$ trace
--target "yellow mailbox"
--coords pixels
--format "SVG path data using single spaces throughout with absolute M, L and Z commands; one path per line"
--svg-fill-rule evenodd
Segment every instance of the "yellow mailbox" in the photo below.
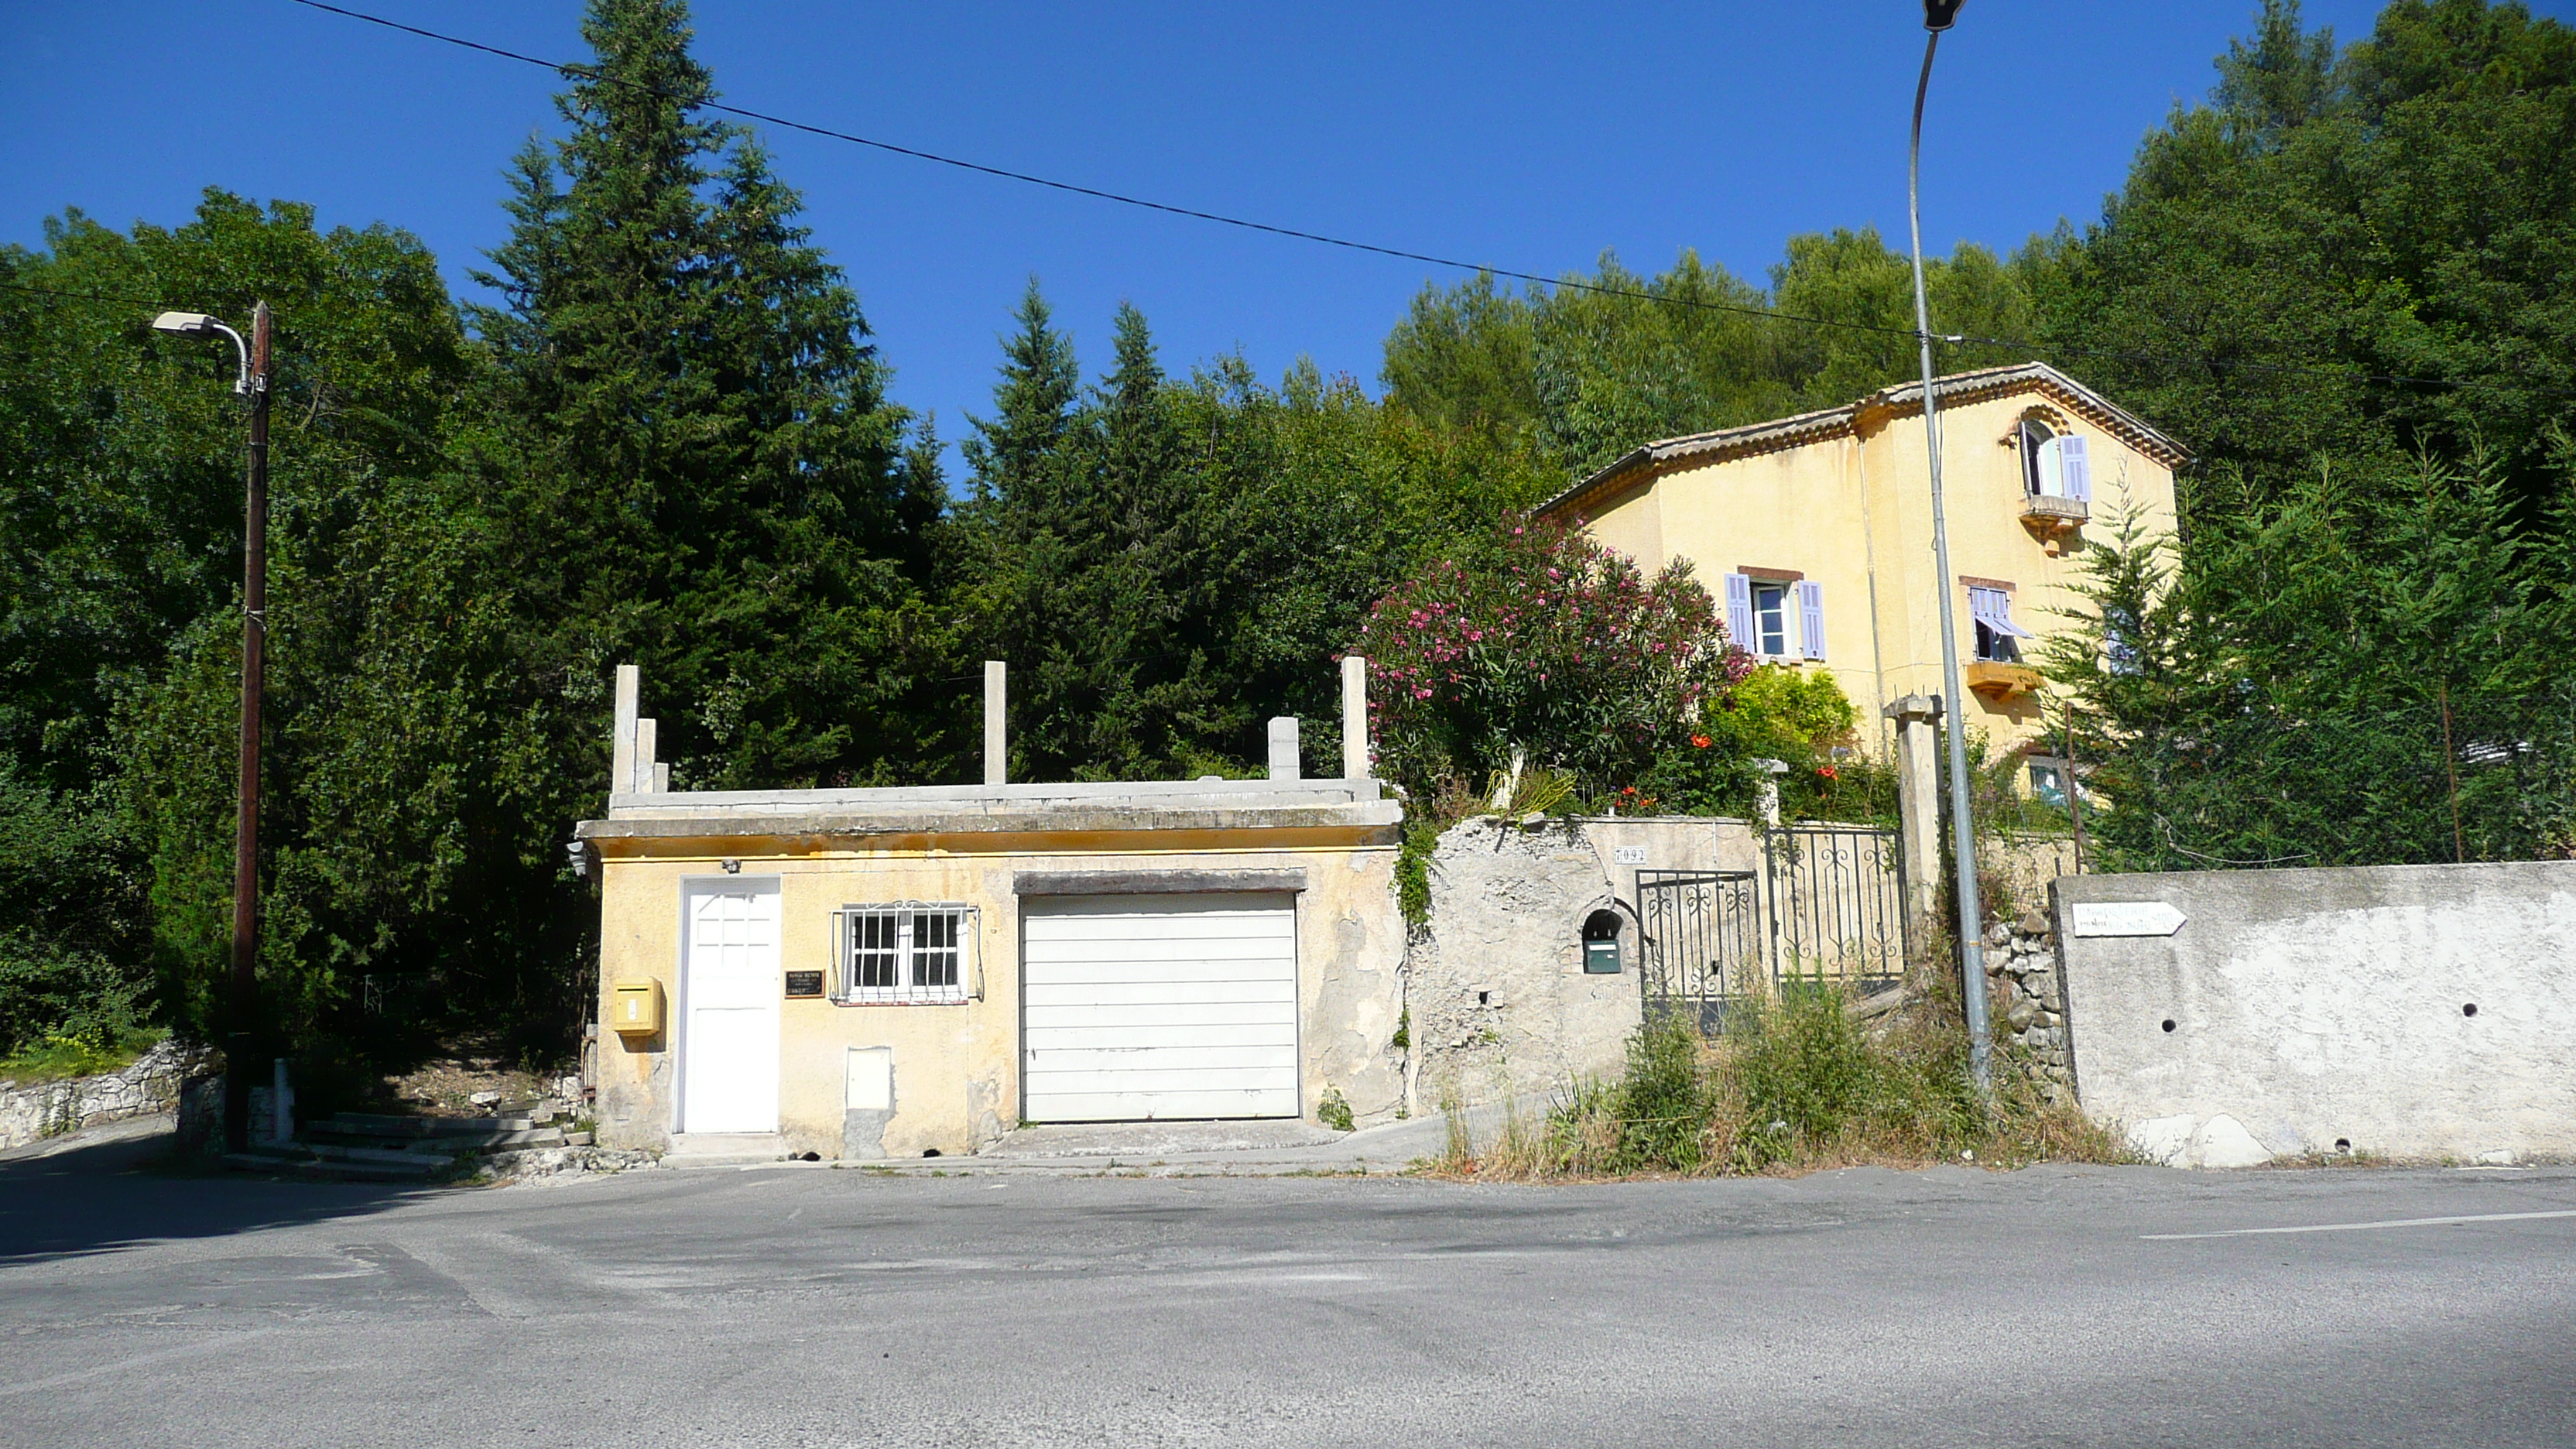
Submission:
M 613 991 L 611 1015 L 612 1029 L 623 1037 L 644 1037 L 657 1035 L 663 1030 L 663 988 L 658 978 L 617 980 Z

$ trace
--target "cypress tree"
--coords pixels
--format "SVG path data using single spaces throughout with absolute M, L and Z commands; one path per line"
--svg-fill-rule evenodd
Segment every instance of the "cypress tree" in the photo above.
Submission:
M 569 134 L 522 152 L 514 179 L 511 235 L 479 280 L 503 293 L 504 305 L 473 313 L 496 364 L 494 467 L 506 491 L 535 682 L 585 705 L 572 720 L 570 810 L 593 809 L 605 746 L 595 707 L 598 681 L 612 662 L 639 662 L 676 782 L 697 787 L 801 786 L 911 777 L 941 748 L 941 711 L 920 709 L 924 667 L 901 622 L 926 566 L 922 534 L 938 514 L 938 483 L 906 458 L 907 413 L 884 400 L 885 373 L 854 294 L 797 221 L 802 202 L 745 132 L 698 114 L 715 93 L 709 72 L 689 55 L 688 10 L 681 0 L 591 0 L 583 31 L 599 57 L 557 101 Z

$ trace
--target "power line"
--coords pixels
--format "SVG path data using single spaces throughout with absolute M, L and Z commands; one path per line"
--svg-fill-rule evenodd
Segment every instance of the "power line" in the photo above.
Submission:
M 699 108 L 998 178 L 1167 214 L 1351 250 L 1542 285 L 1780 321 L 1911 338 L 1913 329 L 1782 313 L 1778 311 L 1697 299 L 1668 297 L 1649 292 L 1501 268 L 1172 204 L 998 167 L 678 93 L 605 74 L 595 67 L 553 61 L 349 9 L 319 0 L 291 0 L 297 4 L 431 40 L 544 68 L 566 77 L 582 77 Z M 1999 339 L 1947 338 L 1951 341 Z
M 1913 339 L 1914 329 L 1796 314 L 1509 269 L 1182 206 L 982 163 L 663 89 L 605 74 L 597 67 L 555 61 L 316 0 L 292 0 L 296 4 L 409 35 L 546 69 L 566 78 L 582 77 L 695 107 L 983 175 L 1123 205 L 1328 246 L 1549 287 L 1780 322 Z M 2029 339 L 1968 334 L 1935 334 L 1939 343 L 2015 349 L 2021 353 L 2122 359 L 2179 369 L 2196 366 L 2222 372 L 2310 373 L 2349 381 L 2450 389 L 2481 385 L 2482 381 L 2369 373 L 2322 363 L 2234 361 L 2124 349 L 2041 343 Z M 2543 385 L 2540 391 L 2563 396 L 2576 395 L 2565 388 Z

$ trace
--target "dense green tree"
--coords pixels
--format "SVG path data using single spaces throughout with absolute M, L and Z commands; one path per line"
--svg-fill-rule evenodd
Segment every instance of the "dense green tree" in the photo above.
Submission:
M 523 636 L 517 647 L 540 692 L 588 701 L 611 663 L 640 663 L 675 781 L 696 787 L 814 785 L 908 778 L 956 743 L 926 674 L 941 671 L 918 590 L 930 564 L 924 534 L 941 502 L 905 449 L 908 414 L 883 400 L 885 377 L 854 295 L 796 220 L 801 203 L 744 133 L 701 116 L 713 79 L 688 52 L 687 8 L 677 0 L 593 0 L 583 30 L 598 57 L 558 100 L 568 134 L 522 153 L 514 182 L 512 233 L 482 277 L 505 301 L 468 312 L 493 357 L 492 426 L 475 457 L 506 509 Z M 593 713 L 579 712 L 556 756 L 587 761 L 561 804 L 565 826 L 599 794 L 607 741 Z
M 2405 863 L 2525 858 L 2576 851 L 2576 694 L 2564 672 L 2576 600 L 2575 484 L 2562 446 L 2548 518 L 2526 526 L 2492 459 L 2459 468 L 2431 459 L 2359 467 L 2324 465 L 2284 489 L 2254 489 L 2229 469 L 2202 491 L 2201 520 L 2186 547 L 2121 526 L 2115 541 L 2087 552 L 2087 603 L 2045 653 L 2045 667 L 2078 708 L 2090 783 L 2108 807 L 2092 823 L 2114 866 L 2145 869 Z
M 1333 656 L 1353 638 L 1364 611 L 1426 549 L 1533 500 L 1545 484 L 1518 449 L 1476 429 L 1444 430 L 1373 403 L 1346 379 L 1329 381 L 1301 362 L 1276 389 L 1260 384 L 1238 359 L 1221 359 L 1182 381 L 1164 373 L 1142 314 L 1123 306 L 1116 319 L 1113 368 L 1094 388 L 1081 389 L 1071 347 L 1034 289 L 1021 303 L 995 390 L 996 410 L 964 449 L 975 478 L 948 531 L 961 627 L 976 650 L 1012 663 L 1013 771 L 1020 778 L 1148 778 L 1243 770 L 1262 757 L 1264 720 L 1282 712 L 1305 717 L 1310 754 L 1328 762 L 1338 749 Z
M 1642 278 L 1606 254 L 1596 271 L 1516 295 L 1497 289 L 1489 275 L 1423 290 L 1387 338 L 1382 376 L 1390 403 L 1429 423 L 1533 447 L 1551 466 L 1580 475 L 1645 442 L 1836 405 L 1916 373 L 1910 265 L 1872 229 L 1793 236 L 1765 291 L 1686 251 L 1669 272 Z M 2017 339 L 2030 331 L 2029 303 L 2020 277 L 1990 252 L 1965 243 L 1950 257 L 1929 259 L 1926 272 L 1937 326 L 1946 333 Z M 2026 359 L 2026 347 L 1982 343 L 1944 350 L 1943 366 L 1954 369 Z
M 2514 6 L 2475 0 L 2401 0 L 2384 8 L 2369 39 L 2337 52 L 2330 33 L 2303 29 L 2296 0 L 2266 0 L 2255 35 L 2232 46 L 2209 104 L 2183 107 L 2143 144 L 2126 184 L 2094 226 L 2037 242 L 2017 259 L 2054 355 L 2216 461 L 2237 463 L 2257 488 L 2288 487 L 2322 454 L 2385 462 L 2428 449 L 2457 461 L 2482 448 L 2527 509 L 2546 491 L 2546 433 L 2576 410 L 2576 295 L 2565 282 L 2576 256 L 2576 172 L 2564 160 L 2576 138 L 2576 32 Z
M 0 705 L 15 786 L 0 871 L 53 881 L 22 896 L 78 903 L 27 912 L 3 951 L 33 1005 L 17 1016 L 20 1037 L 68 1008 L 36 978 L 73 973 L 96 1002 L 134 1001 L 155 975 L 169 1020 L 192 1029 L 220 1025 L 214 1014 L 229 927 L 238 673 L 242 418 L 229 347 L 150 333 L 155 309 L 209 310 L 243 325 L 256 298 L 277 308 L 265 778 L 263 993 L 290 1026 L 319 1021 L 366 975 L 437 986 L 441 962 L 509 961 L 538 948 L 545 932 L 528 930 L 524 824 L 513 814 L 532 782 L 506 655 L 491 621 L 509 585 L 481 564 L 485 532 L 469 496 L 443 473 L 443 444 L 472 376 L 471 356 L 432 259 L 414 239 L 386 228 L 318 232 L 308 207 L 259 207 L 211 191 L 188 226 L 117 234 L 73 213 L 49 227 L 47 250 L 7 256 L 10 363 L 0 384 L 8 547 L 0 575 L 10 647 Z

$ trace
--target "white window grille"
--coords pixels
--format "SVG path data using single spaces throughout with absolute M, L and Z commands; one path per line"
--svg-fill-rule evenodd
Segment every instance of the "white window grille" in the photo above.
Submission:
M 962 1002 L 980 994 L 980 970 L 976 955 L 976 907 L 958 903 L 906 902 L 877 905 L 851 905 L 834 912 L 835 967 L 832 997 L 846 1004 L 921 1004 Z

